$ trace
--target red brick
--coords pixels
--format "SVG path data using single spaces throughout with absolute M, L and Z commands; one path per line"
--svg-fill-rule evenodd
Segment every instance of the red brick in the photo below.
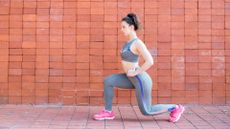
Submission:
M 8 81 L 11 82 L 21 82 L 22 81 L 22 77 L 21 76 L 17 76 L 13 75 L 15 76 L 11 75 L 8 77 Z
M 22 30 L 20 29 L 14 28 L 16 29 L 12 28 L 14 29 L 10 29 L 10 35 L 22 35 Z
M 193 78 L 192 79 L 190 79 L 190 81 L 186 82 L 185 87 L 185 89 L 190 91 L 197 91 L 199 87 L 198 87 L 198 83 L 196 83 L 197 81 L 195 80 L 195 81 L 193 81 L 194 79 Z M 193 80 L 192 80 L 193 79 Z
M 37 1 L 37 8 L 50 8 L 50 2 L 48 1 Z
M 35 104 L 48 104 L 48 97 L 40 97 L 36 96 L 35 100 Z
M 178 69 L 185 69 L 185 65 L 184 62 L 174 62 L 176 63 L 172 63 L 172 69 L 177 69 L 177 71 L 180 71 Z
M 118 92 L 117 96 L 120 97 L 130 97 L 131 95 L 131 94 L 130 90 L 118 90 Z
M 27 8 L 36 8 L 36 1 L 26 1 L 25 3 L 24 1 L 24 6 L 22 7 Z
M 90 83 L 90 89 L 95 90 L 103 90 L 103 83 L 99 82 L 101 83 Z
M 209 56 L 213 53 L 212 52 L 211 50 L 199 50 L 199 56 Z
M 225 104 L 226 102 L 226 98 L 224 97 L 213 97 L 213 104 Z
M 218 70 L 212 70 L 212 75 L 215 76 L 225 76 L 225 70 L 219 69 L 221 70 L 216 69 Z
M 89 70 L 77 70 L 77 76 L 89 76 Z
M 199 90 L 203 91 L 204 90 L 211 91 L 212 89 L 212 83 L 200 83 L 199 86 Z
M 40 69 L 41 68 L 46 69 L 44 68 L 49 68 L 49 62 L 36 62 L 36 68 Z
M 158 83 L 158 87 L 159 85 L 158 90 L 162 91 L 163 90 L 171 90 L 172 88 L 171 89 L 171 84 L 169 83 L 160 83 L 162 82 Z
M 49 16 L 47 17 L 47 15 L 49 15 L 50 14 L 50 10 L 48 9 L 41 8 L 41 9 L 39 8 L 37 10 L 38 17 L 40 20 L 42 20 L 42 21 L 44 20 L 47 21 L 48 19 L 47 18 L 49 18 Z M 46 19 L 46 20 L 45 19 Z
M 89 77 L 85 76 L 77 76 L 76 78 L 76 82 L 81 83 L 88 83 L 89 81 Z
M 65 97 L 61 98 L 63 99 L 63 104 L 66 105 L 74 105 L 76 101 L 74 97 L 71 97 L 67 96 L 69 97 Z
M 90 97 L 90 105 L 92 102 L 92 105 L 104 105 L 104 100 L 100 97 Z
M 38 82 L 48 82 L 49 80 L 48 81 L 48 76 L 43 76 L 45 75 L 41 76 L 36 75 L 36 77 L 35 81 Z
M 71 70 L 73 69 L 69 70 L 65 69 L 64 71 L 63 69 L 63 76 L 75 76 L 76 73 L 75 70 Z
M 111 69 L 109 70 L 113 69 L 117 69 L 118 65 L 117 63 L 104 63 L 103 66 L 104 64 L 104 69 Z
M 198 77 L 194 76 L 196 77 L 189 76 L 186 76 L 185 78 L 187 83 L 198 83 L 199 79 L 198 81 Z
M 21 104 L 21 96 L 9 96 L 9 104 Z
M 198 58 L 199 62 L 205 63 L 209 63 L 212 62 L 212 58 L 209 56 L 199 56 L 199 60 Z
M 218 70 L 216 69 L 220 69 L 220 70 L 225 68 L 225 63 L 221 62 L 213 62 L 212 64 L 212 68 Z
M 78 8 L 77 10 L 77 14 L 81 14 L 79 15 L 87 14 L 85 15 L 90 14 L 90 9 L 88 8 Z
M 186 97 L 198 97 L 198 91 L 186 91 Z
M 79 96 L 84 97 L 88 96 L 90 92 L 87 90 L 82 90 L 80 91 L 81 90 L 77 91 L 76 95 L 77 94 Z
M 201 69 L 203 70 L 199 70 L 199 75 L 202 76 L 207 76 L 211 75 L 211 70 L 207 70 Z
M 211 96 L 207 96 L 205 97 L 199 97 L 199 104 L 212 104 L 213 103 L 212 98 Z
M 23 98 L 32 97 L 30 98 L 34 97 L 34 91 L 33 91 L 29 89 L 22 89 L 22 98 Z M 31 103 L 33 103 L 32 101 Z
M 167 104 L 168 103 L 172 103 L 171 100 L 172 102 L 172 98 L 170 97 L 158 97 L 158 103 Z M 177 102 L 179 102 L 178 100 Z
M 22 72 L 23 75 L 35 75 L 35 69 L 23 69 Z
M 157 75 L 159 76 L 163 76 L 170 75 L 171 74 L 171 70 L 167 69 L 160 69 L 158 70 L 157 71 Z
M 22 56 L 10 56 L 9 61 L 22 61 Z
M 199 78 L 199 82 L 202 83 L 212 83 L 212 78 L 209 76 L 200 76 Z
M 70 62 L 60 63 L 62 62 L 58 63 L 59 65 L 60 66 L 55 66 L 56 62 L 53 62 L 52 64 L 53 68 L 58 68 L 66 70 L 74 70 L 75 68 L 75 63 L 74 62 Z
M 171 77 L 169 76 L 162 76 L 158 77 L 158 80 L 156 81 L 161 82 L 170 83 L 171 81 Z
M 181 83 L 172 83 L 172 90 L 185 90 L 185 84 L 180 82 Z
M 190 104 L 198 104 L 198 97 L 187 97 L 185 98 L 186 102 L 188 102 Z
M 220 22 L 213 22 L 212 24 L 212 28 L 215 29 L 224 29 L 224 23 Z
M 24 14 L 35 14 L 36 12 L 36 8 L 24 8 L 23 11 Z M 28 6 L 29 6 L 29 5 L 28 4 Z
M 185 97 L 185 92 L 184 91 L 176 90 L 177 91 L 172 91 L 172 97 Z
M 219 8 L 223 9 L 225 4 L 225 2 L 223 1 L 214 0 L 213 2 L 212 0 L 212 8 Z
M 179 103 L 177 104 L 182 103 L 186 103 L 186 101 L 184 97 L 172 97 L 172 102 L 170 103 Z
M 207 9 L 206 8 L 208 9 L 211 8 L 211 2 L 209 1 L 199 1 L 198 5 L 199 3 L 199 8 L 203 9 Z
M 11 90 L 10 88 L 9 93 L 9 97 L 13 97 L 13 96 L 17 97 L 21 97 L 21 93 L 20 89 L 13 89 Z M 9 101 L 9 103 L 10 103 L 10 102 Z
M 59 76 L 50 76 L 49 78 L 49 82 L 62 82 L 63 80 L 63 78 Z
M 158 28 L 161 30 L 159 31 L 158 32 L 158 41 L 161 42 L 170 42 L 171 41 L 170 34 L 170 27 L 166 25 L 168 24 L 166 23 L 162 24 L 164 23 L 157 25 L 162 27 Z
M 89 63 L 76 63 L 76 68 L 79 69 L 89 69 Z
M 211 32 L 211 28 L 209 29 L 199 29 L 199 30 L 198 34 L 203 35 L 211 35 L 212 31 Z
M 90 2 L 86 1 L 82 2 L 84 1 L 79 1 L 81 2 L 77 2 L 77 7 L 80 8 L 90 8 Z
M 9 75 L 22 75 L 22 69 L 9 69 Z
M 45 85 L 45 87 L 40 86 L 41 87 L 41 89 L 48 89 L 49 86 L 49 89 L 51 91 L 49 95 L 51 95 L 52 96 L 55 93 L 59 92 L 59 89 L 62 87 L 62 83 L 59 83 L 59 82 L 49 82 L 48 85 Z M 39 83 L 40 84 L 40 83 Z M 45 84 L 46 84 L 46 83 Z M 58 90 L 58 91 L 57 91 Z
M 17 14 L 22 15 L 23 13 L 23 8 L 11 8 L 10 11 L 10 13 L 14 15 L 15 14 Z
M 63 82 L 73 83 L 77 81 L 76 80 L 74 76 L 64 76 L 63 78 Z
M 227 81 L 225 79 L 224 76 L 218 75 L 220 76 L 217 75 L 215 76 L 213 76 L 212 79 L 213 83 L 223 83 Z

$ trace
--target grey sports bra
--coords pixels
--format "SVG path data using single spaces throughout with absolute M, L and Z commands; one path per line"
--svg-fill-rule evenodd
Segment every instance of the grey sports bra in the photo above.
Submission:
M 129 62 L 138 62 L 139 56 L 140 55 L 135 54 L 130 50 L 131 46 L 138 38 L 136 38 L 130 41 L 124 45 L 121 51 L 121 56 L 122 60 Z

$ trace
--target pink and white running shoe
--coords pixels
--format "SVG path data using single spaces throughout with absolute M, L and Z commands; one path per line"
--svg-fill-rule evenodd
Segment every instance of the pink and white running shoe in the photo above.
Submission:
M 185 110 L 185 107 L 181 105 L 177 105 L 177 107 L 173 110 L 172 111 L 170 114 L 170 116 L 169 121 L 172 122 L 177 122 L 178 121 Z
M 93 116 L 94 119 L 97 120 L 113 120 L 115 117 L 115 115 L 113 111 L 111 111 L 111 112 L 104 109 L 105 110 L 102 110 L 98 113 Z

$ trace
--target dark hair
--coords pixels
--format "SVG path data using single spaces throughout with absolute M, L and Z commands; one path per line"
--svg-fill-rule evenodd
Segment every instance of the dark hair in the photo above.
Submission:
M 127 22 L 129 25 L 133 25 L 134 27 L 134 29 L 135 31 L 139 29 L 140 27 L 140 23 L 138 18 L 136 14 L 132 13 L 129 13 L 126 17 L 122 18 L 121 22 L 122 21 L 123 21 Z

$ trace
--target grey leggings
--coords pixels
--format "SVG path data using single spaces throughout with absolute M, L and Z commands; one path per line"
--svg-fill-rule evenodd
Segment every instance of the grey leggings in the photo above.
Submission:
M 111 111 L 112 109 L 112 102 L 114 94 L 114 89 L 112 88 L 116 87 L 126 89 L 135 89 L 136 93 L 137 100 L 138 104 L 140 110 L 143 115 L 152 115 L 159 114 L 164 112 L 173 110 L 176 106 L 175 104 L 162 104 L 152 105 L 151 102 L 152 94 L 151 96 L 152 90 L 152 81 L 150 76 L 145 72 L 134 77 L 127 77 L 127 75 L 125 73 L 121 74 L 114 74 L 109 76 L 105 78 L 104 83 L 104 95 L 105 105 L 105 109 Z

